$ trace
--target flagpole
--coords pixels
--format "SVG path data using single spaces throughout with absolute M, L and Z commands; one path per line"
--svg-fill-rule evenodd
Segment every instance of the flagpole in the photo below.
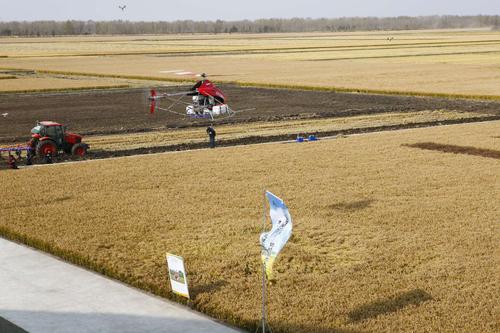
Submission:
M 262 326 L 262 333 L 266 333 L 266 281 L 265 266 L 264 262 L 261 263 L 262 277 L 262 307 L 261 322 L 260 326 Z M 262 233 L 265 232 L 266 218 L 266 198 L 265 191 L 264 189 L 263 211 L 263 216 Z M 258 327 L 257 329 L 256 333 L 258 331 Z
M 266 327 L 265 329 L 266 323 L 266 281 L 265 266 L 263 261 L 261 265 L 262 267 L 262 333 L 266 333 Z M 265 230 L 266 218 L 266 196 L 264 191 L 263 210 L 263 223 L 262 232 L 266 231 Z
M 265 333 L 266 331 L 265 327 L 266 325 L 266 310 L 265 305 L 266 299 L 265 301 L 266 294 L 265 296 L 266 291 L 265 280 L 265 271 L 263 267 L 262 272 L 262 325 L 262 333 Z

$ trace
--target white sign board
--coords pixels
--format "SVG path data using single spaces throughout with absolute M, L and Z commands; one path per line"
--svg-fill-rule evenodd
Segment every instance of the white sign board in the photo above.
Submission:
M 167 267 L 171 283 L 172 291 L 177 294 L 189 298 L 188 284 L 184 264 L 183 258 L 169 253 L 167 253 L 166 257 L 167 263 Z

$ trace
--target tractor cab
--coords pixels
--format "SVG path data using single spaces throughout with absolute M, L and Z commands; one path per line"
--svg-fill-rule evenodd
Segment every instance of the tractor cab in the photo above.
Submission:
M 64 142 L 65 132 L 65 127 L 60 124 L 52 122 L 43 122 L 36 125 L 31 131 L 33 137 L 43 138 L 44 137 L 49 138 L 55 142 L 57 146 L 62 146 Z
M 38 123 L 31 131 L 31 146 L 38 156 L 56 155 L 58 151 L 62 150 L 67 153 L 80 156 L 84 156 L 89 146 L 83 143 L 80 135 L 72 133 L 66 131 L 66 127 L 58 123 L 50 121 L 44 121 Z

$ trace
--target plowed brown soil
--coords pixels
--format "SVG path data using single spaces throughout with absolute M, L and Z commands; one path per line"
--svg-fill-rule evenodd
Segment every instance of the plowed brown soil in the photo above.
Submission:
M 45 94 L 0 94 L 0 114 L 8 112 L 8 116 L 0 118 L 0 143 L 17 142 L 28 138 L 30 130 L 37 120 L 54 120 L 68 125 L 70 129 L 83 135 L 98 134 L 110 134 L 149 131 L 154 129 L 196 126 L 207 126 L 208 120 L 195 120 L 164 112 L 159 112 L 154 115 L 148 115 L 144 90 L 114 90 L 71 93 Z M 354 94 L 279 89 L 245 88 L 233 85 L 222 85 L 221 87 L 229 97 L 229 103 L 234 110 L 256 108 L 227 119 L 217 121 L 217 124 L 309 118 L 334 117 L 392 112 L 410 112 L 426 110 L 449 110 L 485 112 L 500 116 L 500 102 L 487 101 L 454 100 L 431 98 Z M 169 88 L 164 91 L 186 90 L 186 86 L 175 88 Z M 182 112 L 182 105 L 177 111 Z

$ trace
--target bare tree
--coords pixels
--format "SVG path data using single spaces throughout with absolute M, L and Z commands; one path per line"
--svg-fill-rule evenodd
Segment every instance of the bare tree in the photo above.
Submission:
M 0 36 L 35 36 L 125 34 L 134 35 L 138 34 L 211 33 L 267 33 L 290 32 L 316 32 L 373 31 L 411 30 L 443 28 L 476 28 L 481 27 L 485 28 L 500 29 L 499 15 L 455 16 L 445 15 L 447 16 L 431 16 L 411 17 L 407 16 L 380 18 L 374 17 L 359 17 L 330 19 L 326 18 L 317 19 L 303 18 L 279 19 L 280 18 L 233 21 L 197 21 L 187 20 L 168 22 L 164 21 L 152 22 L 108 21 L 46 21 L 0 22 Z

